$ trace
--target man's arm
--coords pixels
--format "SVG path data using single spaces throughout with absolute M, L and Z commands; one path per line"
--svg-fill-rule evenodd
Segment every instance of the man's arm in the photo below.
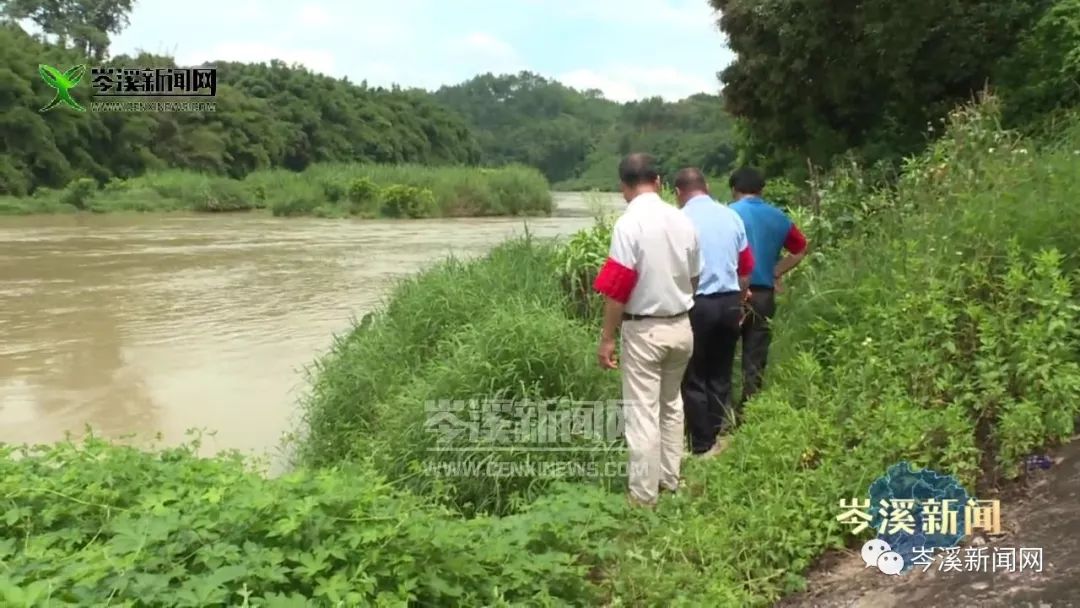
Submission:
M 755 260 L 745 230 L 745 226 L 741 219 L 736 215 L 737 222 L 736 241 L 736 248 L 738 252 L 737 263 L 737 273 L 738 281 L 744 300 L 749 296 L 749 288 L 750 276 L 754 268 Z
M 776 265 L 774 271 L 774 278 L 779 279 L 785 274 L 798 265 L 805 256 L 806 250 L 808 245 L 808 241 L 798 227 L 792 224 L 784 243 L 784 248 L 788 251 L 788 255 L 784 256 Z
M 696 294 L 700 283 L 700 277 L 704 271 L 704 260 L 701 255 L 700 244 L 696 229 L 695 227 L 692 232 L 693 237 L 688 257 L 690 272 L 690 281 L 693 293 Z
M 601 341 L 614 341 L 622 320 L 622 316 L 625 308 L 625 302 L 621 302 L 609 296 L 605 296 Z
M 617 332 L 621 324 L 626 302 L 628 301 L 638 281 L 636 248 L 624 225 L 617 222 L 613 229 L 611 246 L 608 257 L 592 285 L 596 291 L 605 296 L 602 333 L 598 350 L 598 357 L 603 367 L 615 368 L 614 345 Z

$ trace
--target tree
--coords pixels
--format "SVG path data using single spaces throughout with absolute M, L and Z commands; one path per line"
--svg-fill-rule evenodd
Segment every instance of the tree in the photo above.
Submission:
M 893 160 L 924 145 L 928 125 L 984 86 L 999 58 L 1010 52 L 1023 28 L 1041 11 L 1042 0 L 918 0 L 902 3 L 885 0 L 858 2 L 820 2 L 809 0 L 711 0 L 711 5 L 722 13 L 720 24 L 737 59 L 721 73 L 728 111 L 745 121 L 751 154 L 767 155 L 787 169 L 804 167 L 806 159 L 823 165 L 842 152 L 853 148 L 869 162 Z
M 7 0 L 3 5 L 2 12 L 9 19 L 17 20 L 28 19 L 34 22 L 46 33 L 56 36 L 59 45 L 66 47 L 70 43 L 78 53 L 99 61 L 104 59 L 109 43 L 109 35 L 118 33 L 129 25 L 129 15 L 133 7 L 133 0 Z

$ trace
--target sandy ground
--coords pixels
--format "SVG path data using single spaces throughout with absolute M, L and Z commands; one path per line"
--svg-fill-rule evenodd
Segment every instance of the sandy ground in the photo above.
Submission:
M 965 547 L 986 546 L 991 565 L 983 572 L 964 567 L 960 572 L 942 569 L 941 558 L 925 571 L 921 565 L 901 576 L 888 576 L 873 568 L 866 568 L 857 551 L 826 555 L 809 575 L 807 590 L 777 603 L 775 608 L 886 608 L 915 605 L 920 608 L 1013 607 L 1054 608 L 1080 607 L 1080 442 L 1078 437 L 1051 455 L 1056 462 L 1049 470 L 1037 470 L 1029 475 L 1024 485 L 1000 497 L 1002 534 L 992 538 L 984 536 L 971 539 Z M 1042 572 L 1026 568 L 1020 573 L 1018 555 L 1015 572 L 993 571 L 993 552 L 1010 548 L 1042 548 Z

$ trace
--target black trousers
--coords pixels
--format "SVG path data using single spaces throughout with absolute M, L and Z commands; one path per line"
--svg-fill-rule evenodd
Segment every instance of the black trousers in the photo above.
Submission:
M 741 328 L 743 385 L 742 396 L 737 411 L 741 412 L 743 406 L 761 387 L 764 373 L 767 363 L 771 337 L 770 325 L 776 309 L 774 289 L 750 285 L 751 294 L 749 308 Z
M 689 436 L 692 452 L 698 454 L 708 451 L 713 445 L 724 422 L 725 412 L 729 406 L 732 372 L 737 343 L 741 335 L 739 324 L 741 312 L 741 295 L 738 291 L 725 293 L 696 296 L 694 306 L 689 313 L 694 340 L 693 352 L 684 375 L 682 390 L 687 432 Z

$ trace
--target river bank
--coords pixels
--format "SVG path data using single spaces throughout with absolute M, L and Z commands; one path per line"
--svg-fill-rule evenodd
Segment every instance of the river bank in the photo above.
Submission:
M 274 216 L 418 218 L 549 215 L 554 208 L 546 179 L 535 169 L 518 165 L 493 169 L 391 165 L 320 164 L 299 172 L 276 170 L 255 171 L 241 180 L 177 170 L 153 172 L 127 179 L 114 179 L 101 186 L 89 178 L 77 179 L 58 191 L 40 187 L 30 198 L 0 197 L 0 215 L 94 212 L 174 212 L 179 211 L 217 213 L 269 210 Z

